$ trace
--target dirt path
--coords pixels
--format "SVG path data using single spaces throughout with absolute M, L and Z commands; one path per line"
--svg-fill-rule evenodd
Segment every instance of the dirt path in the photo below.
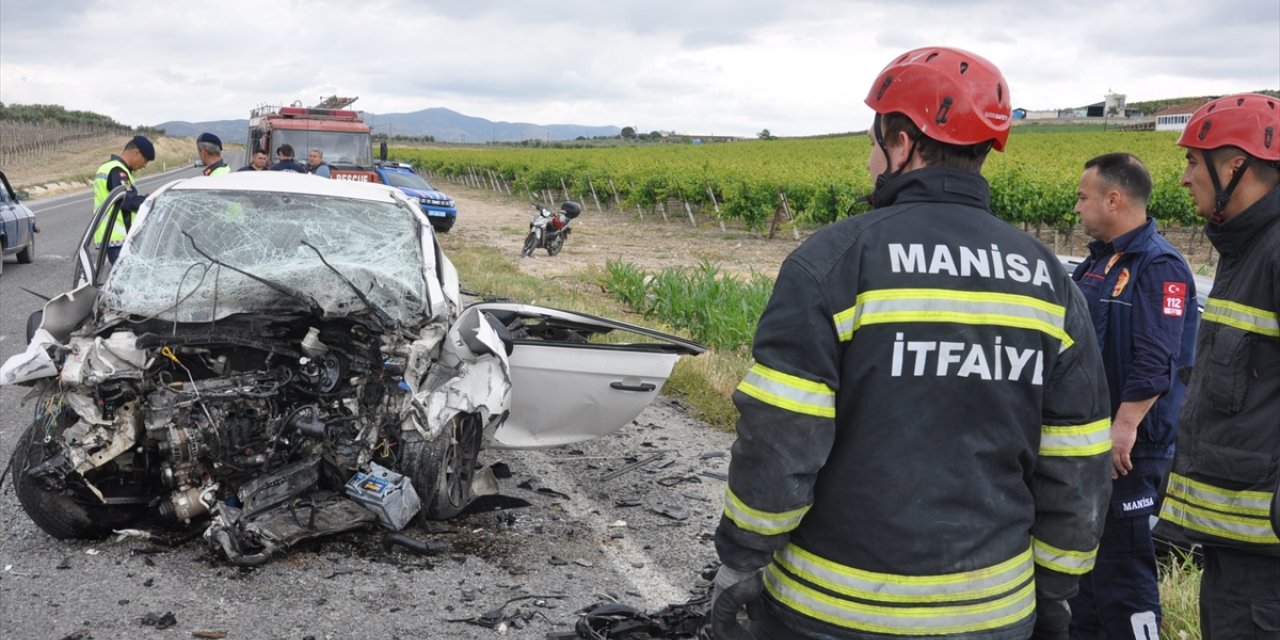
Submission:
M 798 245 L 789 229 L 781 229 L 772 241 L 732 223 L 723 232 L 714 218 L 695 212 L 696 226 L 691 225 L 683 210 L 665 220 L 646 211 L 642 219 L 636 211 L 597 210 L 593 202 L 588 202 L 582 215 L 572 224 L 574 229 L 562 252 L 553 258 L 540 249 L 533 258 L 520 261 L 520 269 L 527 274 L 552 277 L 582 272 L 594 267 L 603 268 L 607 260 L 616 259 L 635 264 L 650 272 L 672 267 L 692 267 L 705 260 L 717 264 L 723 272 L 747 277 L 752 271 L 774 277 L 783 260 Z M 522 199 L 445 182 L 437 185 L 456 199 L 459 219 L 448 235 L 464 241 L 491 246 L 510 256 L 518 256 L 534 209 Z M 1162 224 L 1160 229 L 1201 274 L 1211 275 L 1216 256 L 1199 228 L 1167 228 Z M 1065 232 L 1029 229 L 1029 233 L 1063 255 L 1087 256 L 1089 238 L 1078 228 Z M 800 230 L 801 240 L 813 230 Z
M 704 260 L 718 264 L 724 272 L 745 275 L 753 271 L 774 276 L 782 261 L 797 245 L 788 231 L 771 241 L 734 226 L 723 232 L 713 218 L 695 214 L 696 226 L 691 226 L 683 211 L 664 222 L 661 217 L 646 214 L 642 221 L 636 212 L 600 211 L 589 201 L 583 213 L 573 224 L 573 231 L 560 255 L 551 257 L 539 249 L 533 258 L 521 260 L 519 269 L 532 275 L 555 276 L 584 271 L 594 266 L 603 268 L 608 259 L 623 260 L 653 272 L 676 266 L 693 266 Z M 534 208 L 521 199 L 442 182 L 438 186 L 457 200 L 458 221 L 448 235 L 467 242 L 488 245 L 513 258 L 519 254 Z

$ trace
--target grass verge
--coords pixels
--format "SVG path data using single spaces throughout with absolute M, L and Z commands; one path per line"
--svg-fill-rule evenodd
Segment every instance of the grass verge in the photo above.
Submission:
M 1189 556 L 1182 556 L 1176 554 L 1159 560 L 1159 581 L 1161 604 L 1163 619 L 1160 637 L 1181 640 L 1201 640 L 1200 628 L 1199 596 L 1201 577 L 1201 570 Z

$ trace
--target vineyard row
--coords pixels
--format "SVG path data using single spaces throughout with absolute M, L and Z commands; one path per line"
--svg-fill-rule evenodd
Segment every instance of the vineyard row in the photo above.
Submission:
M 119 129 L 109 127 L 90 125 L 36 123 L 12 120 L 0 120 L 0 167 L 7 166 L 34 159 L 44 154 L 59 150 L 62 146 L 75 141 L 111 135 L 120 135 Z
M 604 208 L 636 208 L 640 213 L 692 215 L 697 211 L 714 211 L 717 218 L 737 220 L 759 230 L 782 217 L 820 225 L 868 210 L 861 198 L 872 190 L 864 165 L 870 146 L 865 137 L 846 137 L 805 140 L 752 141 L 725 144 L 591 149 L 490 149 L 462 148 L 392 149 L 392 159 L 410 162 L 429 175 L 474 186 L 547 197 L 553 192 Z M 1196 224 L 1191 199 L 1177 181 L 1182 169 L 1182 154 L 1171 135 L 1156 133 L 1070 132 L 1015 135 L 1006 154 L 992 154 L 983 172 L 991 185 L 992 212 L 1012 223 L 1067 227 L 1075 222 L 1074 208 L 1078 181 L 1086 159 L 1112 151 L 1131 151 L 1146 163 L 1156 183 L 1148 207 L 1150 214 L 1165 224 Z

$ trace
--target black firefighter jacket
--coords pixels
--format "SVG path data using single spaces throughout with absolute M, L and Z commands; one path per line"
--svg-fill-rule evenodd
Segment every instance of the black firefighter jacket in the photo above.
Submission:
M 1161 520 L 1182 528 L 1192 541 L 1234 547 L 1272 556 L 1280 556 L 1280 541 L 1268 517 L 1275 504 L 1280 472 L 1280 187 L 1274 190 L 1234 218 L 1221 225 L 1207 224 L 1206 233 L 1222 256 L 1202 318 L 1192 376 L 1180 418 L 1174 462 L 1161 512 Z
M 815 234 L 785 261 L 755 337 L 754 364 L 733 397 L 741 413 L 717 544 L 723 562 L 738 569 L 763 568 L 767 595 L 802 626 L 826 637 L 925 636 L 1003 638 L 1028 636 L 1038 600 L 1064 600 L 1074 594 L 1079 576 L 1092 568 L 1111 485 L 1109 398 L 1100 354 L 1084 298 L 1050 250 L 989 213 L 989 187 L 980 175 L 930 168 L 906 173 L 881 190 L 889 206 L 839 222 Z

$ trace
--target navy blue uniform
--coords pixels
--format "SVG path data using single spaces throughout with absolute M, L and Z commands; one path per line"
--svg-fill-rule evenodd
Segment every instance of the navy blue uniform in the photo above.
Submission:
M 308 173 L 308 168 L 292 159 L 287 160 L 282 160 L 272 165 L 270 169 L 273 171 L 279 171 L 301 173 Z
M 1198 313 L 1194 280 L 1185 259 L 1156 231 L 1154 220 L 1148 219 L 1147 223 L 1108 242 L 1090 242 L 1090 255 L 1072 274 L 1086 298 L 1102 351 L 1114 417 L 1122 402 L 1137 402 L 1159 397 L 1138 426 L 1137 439 L 1130 454 L 1133 470 L 1113 481 L 1113 491 L 1095 567 L 1081 579 L 1079 595 L 1072 599 L 1072 638 L 1157 638 L 1161 617 L 1155 556 L 1149 520 L 1158 507 L 1158 491 L 1173 455 L 1178 412 L 1186 390 L 1177 373 L 1192 364 Z

